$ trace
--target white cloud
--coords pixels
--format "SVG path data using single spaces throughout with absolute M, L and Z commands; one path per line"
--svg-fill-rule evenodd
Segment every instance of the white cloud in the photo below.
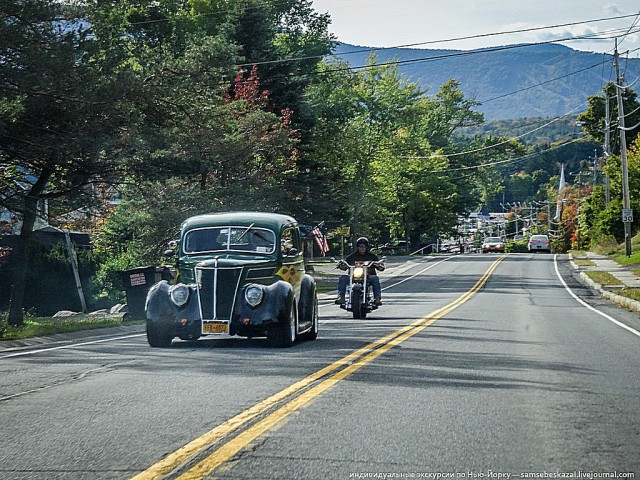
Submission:
M 620 8 L 618 4 L 608 4 L 603 7 L 605 12 L 609 15 L 612 16 L 617 16 L 625 14 L 625 12 Z

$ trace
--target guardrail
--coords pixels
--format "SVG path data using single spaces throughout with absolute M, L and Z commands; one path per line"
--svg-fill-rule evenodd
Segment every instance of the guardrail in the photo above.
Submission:
M 409 254 L 411 256 L 419 254 L 423 255 L 425 253 L 423 253 L 425 249 L 430 248 L 432 249 L 432 251 L 436 249 L 438 245 L 434 244 L 429 244 Z

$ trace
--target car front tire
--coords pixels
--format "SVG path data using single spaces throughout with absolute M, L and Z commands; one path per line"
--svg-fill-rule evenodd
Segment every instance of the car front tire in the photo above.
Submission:
M 297 323 L 296 319 L 297 315 L 297 310 L 295 300 L 294 300 L 289 308 L 288 317 L 287 322 L 275 323 L 269 328 L 267 339 L 271 345 L 271 346 L 279 348 L 286 348 L 290 347 L 295 343 L 297 336 Z
M 151 347 L 158 348 L 167 348 L 171 346 L 173 338 L 173 336 L 170 331 L 170 326 L 158 321 L 152 322 L 147 319 L 146 328 L 146 333 L 148 342 Z

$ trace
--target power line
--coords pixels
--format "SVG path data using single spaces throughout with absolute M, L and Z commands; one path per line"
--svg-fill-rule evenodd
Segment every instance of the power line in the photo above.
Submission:
M 639 11 L 636 15 L 634 20 L 632 24 L 629 28 L 627 32 L 625 33 L 619 41 L 619 45 L 620 44 L 624 41 L 631 31 L 636 25 L 640 19 L 640 13 Z
M 580 137 L 566 142 L 560 145 L 543 150 L 535 152 L 519 157 L 513 158 L 471 166 L 461 167 L 439 170 L 434 170 L 425 173 L 442 173 L 467 170 L 472 170 L 487 167 L 510 163 L 514 163 L 532 158 L 541 154 L 551 152 L 585 139 L 587 137 Z M 428 157 L 408 157 L 411 158 L 430 158 Z M 434 155 L 434 157 L 441 157 L 446 155 Z
M 452 58 L 465 57 L 475 55 L 535 46 L 552 44 L 561 42 L 588 39 L 592 38 L 609 39 L 615 38 L 615 35 L 606 37 L 602 37 L 603 34 L 612 35 L 621 29 L 617 29 L 609 32 L 588 34 L 540 42 L 492 47 L 468 51 L 455 51 L 451 53 L 430 56 L 404 60 L 393 60 L 369 65 L 349 66 L 328 68 L 324 71 L 302 72 L 294 72 L 279 76 L 271 76 L 270 80 L 289 79 L 296 77 L 328 75 L 333 73 L 362 70 L 384 66 L 404 65 L 415 63 L 435 61 Z M 640 32 L 640 28 L 633 32 Z
M 594 23 L 627 18 L 635 16 L 634 14 L 620 16 L 608 17 L 568 23 L 537 27 L 526 28 L 500 32 L 496 32 L 444 39 L 406 44 L 389 47 L 375 47 L 349 51 L 340 53 L 341 56 L 356 54 L 361 54 L 364 52 L 372 52 L 384 50 L 405 48 L 421 46 L 433 44 L 446 43 L 457 41 L 474 39 L 518 33 L 522 33 L 562 27 L 578 25 L 586 23 Z M 283 59 L 259 62 L 255 65 L 265 64 L 280 63 L 294 61 L 306 60 L 323 57 L 321 56 L 306 56 L 287 59 Z M 254 64 L 240 64 L 237 66 L 250 66 Z
M 484 100 L 477 100 L 484 104 L 512 95 L 519 93 L 556 81 L 561 80 L 568 77 L 594 68 L 602 65 L 607 61 L 604 58 L 603 61 L 585 68 L 575 71 L 569 73 L 562 76 L 547 80 L 543 82 L 537 84 L 504 94 Z
M 517 29 L 501 32 L 492 32 L 474 35 L 406 44 L 390 47 L 386 47 L 372 48 L 364 50 L 360 49 L 341 53 L 340 56 L 362 53 L 366 51 L 372 52 L 390 49 L 405 48 L 474 39 L 544 30 L 563 27 L 579 25 L 587 23 L 596 23 L 623 19 L 633 17 L 637 18 L 625 34 L 625 38 L 631 32 L 638 20 L 639 14 L 630 14 L 608 17 L 604 17 L 580 21 L 536 27 Z M 324 55 L 315 55 L 313 56 L 307 56 L 282 59 L 270 60 L 259 62 L 237 64 L 236 67 L 243 67 L 255 65 L 264 65 L 315 59 L 324 57 Z M 256 10 L 260 8 L 278 6 L 290 4 L 290 2 L 280 2 L 276 3 L 268 3 L 256 4 L 244 7 L 244 11 Z M 146 20 L 135 22 L 128 22 L 129 25 L 136 26 L 155 23 L 168 22 L 169 18 Z M 214 12 L 202 13 L 193 16 L 194 18 L 212 16 L 224 11 L 221 7 Z M 548 42 L 540 42 L 539 44 L 560 42 L 575 39 L 590 38 L 589 36 L 560 39 Z M 596 36 L 601 34 L 591 34 Z
M 434 154 L 427 156 L 406 156 L 401 158 L 425 159 L 430 158 L 440 158 L 444 157 L 447 158 L 481 152 L 495 148 L 506 144 L 540 130 L 552 124 L 573 113 L 580 108 L 584 106 L 587 102 L 582 102 L 582 103 L 565 114 L 550 121 L 530 131 L 495 144 L 488 146 L 470 150 L 448 154 Z M 461 169 L 472 168 L 477 168 L 475 167 L 464 167 Z

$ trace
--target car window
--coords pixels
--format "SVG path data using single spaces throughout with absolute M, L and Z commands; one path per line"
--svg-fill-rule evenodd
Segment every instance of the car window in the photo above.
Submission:
M 545 235 L 534 235 L 530 238 L 533 240 L 544 241 L 548 240 L 548 237 Z
M 486 243 L 491 243 L 502 242 L 502 239 L 498 237 L 487 237 L 485 240 Z
M 267 254 L 273 253 L 275 249 L 275 234 L 272 230 L 255 227 L 243 227 L 225 226 L 223 227 L 217 227 L 194 229 L 186 233 L 183 242 L 183 250 L 185 254 L 195 254 L 226 251 L 240 251 Z
M 281 240 L 281 251 L 284 256 L 286 256 L 290 249 L 295 247 L 294 229 L 290 228 L 286 228 L 283 232 Z

